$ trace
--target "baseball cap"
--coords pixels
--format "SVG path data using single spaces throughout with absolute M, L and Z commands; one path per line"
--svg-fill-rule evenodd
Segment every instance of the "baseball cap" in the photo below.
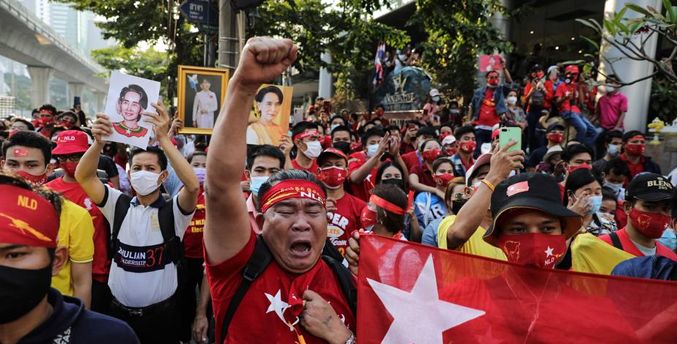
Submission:
M 326 149 L 318 156 L 317 161 L 317 165 L 321 165 L 327 157 L 331 156 L 338 157 L 345 159 L 347 164 L 348 158 L 341 150 L 331 147 Z
M 433 89 L 430 90 L 429 95 L 432 97 L 438 96 L 440 95 L 438 89 L 433 88 Z
M 76 153 L 82 153 L 87 151 L 90 145 L 90 137 L 85 133 L 81 131 L 75 130 L 66 130 L 61 132 L 57 135 L 56 142 L 56 147 L 52 152 L 52 154 L 57 155 L 64 155 Z
M 653 173 L 643 173 L 636 176 L 629 184 L 626 189 L 625 199 L 629 200 L 633 198 L 639 199 L 645 201 L 653 202 L 671 199 L 674 197 L 673 186 L 666 178 L 661 175 Z
M 55 248 L 57 244 L 57 237 L 59 226 L 59 217 L 55 209 L 50 202 L 35 192 L 15 185 L 3 184 L 0 188 L 0 230 L 0 242 L 37 247 Z
M 449 135 L 443 138 L 441 145 L 442 143 L 442 146 L 452 144 L 455 142 L 456 142 L 456 140 L 455 136 L 451 135 Z
M 567 239 L 571 237 L 578 232 L 582 224 L 582 219 L 580 215 L 570 210 L 562 204 L 561 194 L 559 192 L 559 185 L 552 176 L 540 173 L 523 173 L 509 178 L 497 185 L 492 195 L 491 202 L 491 209 L 493 221 L 491 225 L 487 230 L 483 240 L 496 247 L 497 234 L 495 228 L 502 215 L 513 209 L 534 209 L 561 218 L 564 222 L 563 231 Z
M 492 158 L 492 153 L 486 153 L 482 155 L 475 161 L 474 165 L 469 168 L 466 172 L 465 179 L 466 177 L 466 186 L 470 187 L 471 185 L 471 180 L 475 171 L 479 169 L 481 167 L 485 165 L 490 164 L 491 156 Z
M 552 131 L 556 128 L 561 128 L 559 129 L 563 130 L 566 128 L 561 123 L 557 122 L 556 122 L 549 125 L 546 130 L 546 133 L 548 133 Z

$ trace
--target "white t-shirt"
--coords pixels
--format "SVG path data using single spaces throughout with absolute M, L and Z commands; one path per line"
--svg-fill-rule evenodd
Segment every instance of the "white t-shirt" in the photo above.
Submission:
M 175 264 L 169 261 L 168 255 L 163 250 L 162 245 L 164 241 L 160 229 L 158 215 L 159 208 L 166 204 L 161 196 L 157 201 L 147 207 L 139 204 L 137 199 L 133 198 L 126 216 L 121 225 L 118 236 L 119 244 L 118 250 L 115 254 L 111 266 L 108 284 L 114 297 L 121 303 L 128 307 L 140 308 L 164 301 L 174 294 L 178 285 L 177 270 Z M 106 185 L 107 194 L 99 207 L 109 223 L 111 230 L 113 227 L 116 202 L 122 193 L 117 190 Z M 182 238 L 194 213 L 184 214 L 178 205 L 178 200 L 175 195 L 172 204 L 175 222 L 174 226 L 177 237 Z

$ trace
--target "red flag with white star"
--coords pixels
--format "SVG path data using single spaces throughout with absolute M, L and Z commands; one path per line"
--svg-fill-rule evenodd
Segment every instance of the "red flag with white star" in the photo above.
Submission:
M 358 321 L 357 336 L 359 343 L 404 344 L 447 344 L 482 343 L 486 344 L 539 343 L 615 344 L 622 343 L 677 343 L 677 283 L 535 268 L 416 244 L 368 234 L 360 238 L 360 260 L 358 284 Z

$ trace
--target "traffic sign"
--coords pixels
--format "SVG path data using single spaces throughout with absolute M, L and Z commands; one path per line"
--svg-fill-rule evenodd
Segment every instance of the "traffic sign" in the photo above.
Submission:
M 198 26 L 199 30 L 203 32 L 212 33 L 217 33 L 219 29 L 219 28 L 218 24 L 204 23 L 199 23 Z
M 192 22 L 199 23 L 218 24 L 218 10 L 211 5 L 209 1 L 205 0 L 185 0 L 180 6 L 181 12 L 185 15 L 188 20 Z

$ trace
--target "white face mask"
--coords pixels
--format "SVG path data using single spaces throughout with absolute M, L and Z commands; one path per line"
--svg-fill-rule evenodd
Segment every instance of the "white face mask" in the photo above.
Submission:
M 304 143 L 307 145 L 307 149 L 303 152 L 308 158 L 313 159 L 317 158 L 321 153 L 322 151 L 322 147 L 320 142 L 318 141 L 312 141 Z
M 616 89 L 615 87 L 611 86 L 606 86 L 606 89 L 608 93 L 611 93 L 615 91 Z
M 372 157 L 378 151 L 379 145 L 377 144 L 372 144 L 367 146 L 367 151 L 366 153 L 368 157 Z
M 507 100 L 510 105 L 515 105 L 517 102 L 517 97 L 513 96 L 509 97 L 508 96 Z
M 161 174 L 140 170 L 131 173 L 131 184 L 133 188 L 138 195 L 145 196 L 150 194 L 159 188 L 160 184 L 158 182 Z

